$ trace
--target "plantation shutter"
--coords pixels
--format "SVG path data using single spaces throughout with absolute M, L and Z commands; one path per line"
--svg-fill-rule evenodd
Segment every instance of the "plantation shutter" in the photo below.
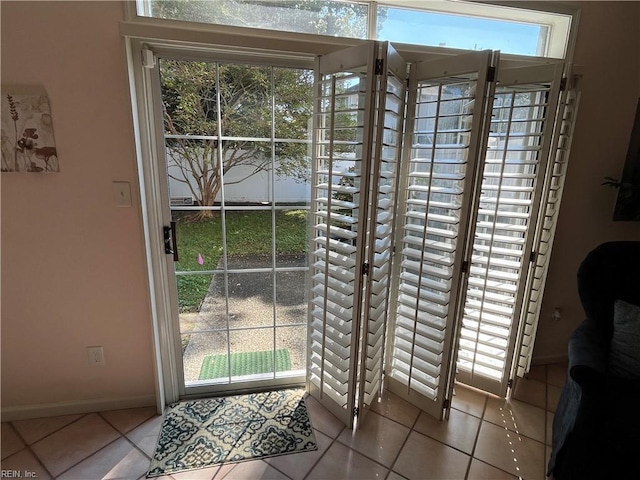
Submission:
M 409 86 L 407 133 L 405 143 L 399 212 L 396 227 L 396 251 L 392 310 L 394 314 L 387 368 L 388 389 L 440 419 L 451 384 L 452 345 L 455 335 L 454 321 L 458 304 L 469 212 L 477 160 L 482 149 L 484 113 L 491 83 L 487 77 L 491 70 L 494 53 L 487 51 L 412 65 Z
M 388 43 L 381 43 L 377 61 L 377 66 L 376 105 L 375 119 L 373 127 L 375 134 L 374 153 L 371 171 L 371 183 L 369 220 L 367 232 L 366 278 L 364 302 L 363 337 L 366 341 L 363 347 L 358 404 L 358 408 L 367 407 L 378 397 L 383 381 L 388 313 L 388 304 L 391 293 L 392 256 L 394 245 L 393 230 L 397 200 L 399 170 L 402 148 L 402 135 L 404 123 L 405 92 L 407 69 L 406 63 Z
M 492 106 L 491 129 L 476 208 L 471 221 L 473 225 L 473 244 L 468 282 L 465 295 L 457 363 L 459 381 L 501 396 L 506 393 L 524 296 L 524 289 L 530 265 L 535 226 L 538 217 L 557 110 L 563 64 L 557 64 L 503 70 L 498 72 L 498 81 Z
M 553 137 L 554 127 L 559 120 L 558 105 L 563 65 L 559 63 L 517 68 L 498 68 L 499 52 L 476 52 L 412 64 L 407 85 L 405 63 L 387 42 L 371 42 L 318 58 L 316 67 L 311 217 L 308 391 L 351 429 L 385 387 L 439 419 L 447 412 L 454 379 L 499 395 L 505 395 L 510 376 L 528 368 L 540 299 L 566 163 L 572 97 L 566 97 L 562 132 Z
M 571 143 L 579 101 L 579 92 L 572 88 L 562 92 L 560 101 L 559 116 L 554 136 L 549 168 L 546 176 L 541 209 L 533 247 L 535 254 L 535 267 L 531 270 L 525 293 L 524 312 L 525 320 L 518 343 L 519 347 L 516 376 L 521 377 L 529 371 L 545 285 L 548 270 L 559 210 L 566 174 Z
M 356 413 L 377 395 L 381 384 L 381 375 L 392 243 L 391 236 L 403 109 L 403 79 L 407 66 L 387 43 L 372 42 L 321 57 L 317 63 L 312 204 L 311 300 L 310 305 L 308 391 L 347 425 L 352 428 Z

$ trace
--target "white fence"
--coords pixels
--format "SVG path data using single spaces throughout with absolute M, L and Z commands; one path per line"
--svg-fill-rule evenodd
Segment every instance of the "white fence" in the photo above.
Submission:
M 241 165 L 233 168 L 224 177 L 224 197 L 226 203 L 269 203 L 273 201 L 277 203 L 309 203 L 311 195 L 310 172 L 307 181 L 290 177 L 275 175 L 272 183 L 272 171 L 254 173 L 254 167 Z M 194 197 L 187 183 L 176 180 L 184 178 L 183 174 L 174 161 L 169 161 L 168 169 L 170 198 L 175 200 Z M 352 161 L 334 161 L 334 169 L 340 171 L 347 171 L 349 167 L 353 165 Z M 189 175 L 188 180 L 193 186 L 197 184 L 193 176 Z M 221 201 L 223 192 L 219 192 L 216 198 L 216 203 Z M 338 182 L 334 178 L 334 183 Z

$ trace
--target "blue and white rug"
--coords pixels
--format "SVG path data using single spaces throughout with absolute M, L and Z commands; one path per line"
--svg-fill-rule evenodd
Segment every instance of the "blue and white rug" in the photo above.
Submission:
M 212 466 L 218 464 L 262 458 L 317 449 L 313 431 L 303 398 L 304 390 L 284 390 L 244 395 L 179 402 L 168 406 L 165 412 L 160 433 L 147 478 Z

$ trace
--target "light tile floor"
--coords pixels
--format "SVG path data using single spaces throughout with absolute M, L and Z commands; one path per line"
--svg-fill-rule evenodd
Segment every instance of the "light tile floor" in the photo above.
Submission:
M 565 365 L 535 366 L 528 376 L 517 383 L 512 400 L 508 401 L 457 385 L 449 421 L 440 422 L 390 393 L 372 409 L 355 436 L 311 397 L 306 400 L 318 446 L 317 451 L 202 469 L 161 478 L 179 480 L 288 479 L 385 479 L 389 480 L 408 479 L 426 480 L 433 479 L 510 479 L 543 480 L 550 448 L 553 413 L 566 372 Z M 161 424 L 161 419 L 152 407 L 2 423 L 2 469 L 33 473 L 39 479 L 139 479 L 145 476 Z

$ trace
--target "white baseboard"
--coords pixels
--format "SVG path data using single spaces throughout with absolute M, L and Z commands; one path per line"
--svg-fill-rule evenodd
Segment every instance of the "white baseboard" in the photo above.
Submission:
M 141 396 L 95 399 L 95 400 L 72 401 L 44 404 L 40 404 L 10 407 L 2 407 L 0 413 L 2 422 L 13 421 L 36 418 L 76 414 L 123 409 L 156 406 L 156 399 L 155 395 L 143 395 Z
M 538 357 L 532 359 L 531 365 L 535 366 L 536 365 L 545 365 L 559 363 L 568 363 L 568 357 L 566 353 L 562 355 L 554 355 Z

